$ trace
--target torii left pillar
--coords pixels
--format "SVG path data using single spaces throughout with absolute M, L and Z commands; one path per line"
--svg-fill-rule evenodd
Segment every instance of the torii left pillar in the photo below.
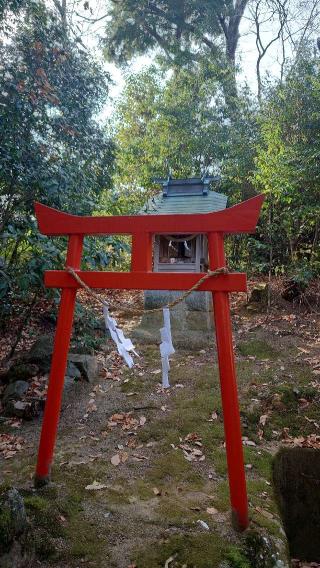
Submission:
M 52 460 L 56 439 L 56 435 L 58 428 L 63 391 L 65 373 L 67 365 L 67 360 L 71 336 L 77 288 L 63 288 L 61 295 L 56 332 L 55 337 L 52 361 L 48 386 L 47 397 L 44 414 L 39 447 L 38 458 L 35 480 L 35 484 L 39 486 L 47 484 L 49 480 Z M 83 235 L 71 235 L 69 239 L 66 262 L 66 266 L 70 266 L 76 270 L 80 268 L 83 245 Z

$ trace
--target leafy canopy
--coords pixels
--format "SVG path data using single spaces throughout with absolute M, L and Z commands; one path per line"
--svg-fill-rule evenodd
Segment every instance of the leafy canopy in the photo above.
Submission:
M 64 243 L 52 242 L 38 234 L 33 213 L 33 201 L 38 200 L 45 204 L 79 214 L 89 214 L 96 208 L 102 188 L 110 186 L 113 160 L 113 145 L 95 118 L 107 100 L 109 78 L 98 63 L 69 38 L 57 18 L 41 2 L 29 5 L 18 18 L 14 30 L 9 37 L 4 36 L 0 58 L 0 108 L 1 112 L 0 133 L 0 248 L 0 254 L 2 266 L 1 283 L 3 294 L 7 294 L 12 273 L 11 286 L 17 285 L 27 293 L 34 287 L 39 287 L 43 269 L 61 262 L 60 251 L 64 249 Z
M 282 268 L 289 263 L 293 268 L 298 265 L 303 269 L 307 266 L 309 271 L 320 271 L 319 234 L 320 206 L 319 202 L 320 190 L 320 169 L 319 165 L 320 149 L 320 77 L 319 56 L 306 47 L 283 83 L 269 93 L 269 99 L 265 104 L 260 118 L 261 132 L 261 143 L 258 147 L 254 181 L 267 195 L 272 215 L 271 220 L 272 224 L 273 244 L 277 258 L 276 263 Z
M 174 61 L 176 57 L 180 62 L 189 59 L 191 54 L 195 58 L 201 49 L 218 54 L 219 46 L 214 39 L 221 34 L 219 15 L 226 11 L 226 3 L 222 0 L 204 1 L 186 0 L 179 2 L 172 0 L 142 0 L 138 2 L 134 0 L 122 0 L 118 2 L 110 2 L 109 12 L 109 21 L 106 27 L 105 47 L 108 56 L 119 63 L 126 62 L 136 55 L 143 54 L 151 48 L 160 47 L 170 61 Z

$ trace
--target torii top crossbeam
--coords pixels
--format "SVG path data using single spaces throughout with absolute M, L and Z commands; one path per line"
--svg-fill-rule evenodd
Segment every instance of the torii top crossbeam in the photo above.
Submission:
M 174 215 L 104 216 L 98 217 L 86 216 L 80 217 L 55 210 L 39 203 L 34 204 L 40 232 L 47 235 L 54 236 L 75 234 L 90 235 L 123 234 L 151 233 L 156 234 L 207 233 L 217 232 L 230 233 L 249 233 L 255 231 L 264 197 L 260 195 L 222 211 L 210 213 Z

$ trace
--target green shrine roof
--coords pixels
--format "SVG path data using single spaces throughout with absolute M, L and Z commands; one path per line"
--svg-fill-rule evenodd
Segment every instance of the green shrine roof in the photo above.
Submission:
M 204 213 L 219 211 L 226 208 L 227 200 L 227 196 L 210 190 L 207 195 L 169 196 L 164 197 L 162 193 L 150 199 L 141 210 L 141 214 L 181 214 Z
M 213 181 L 218 181 L 219 178 L 207 177 L 200 178 L 174 179 L 170 177 L 166 180 L 155 180 L 163 186 L 163 192 L 148 200 L 141 210 L 140 214 L 181 214 L 204 213 L 214 212 L 226 209 L 227 199 L 226 195 L 209 190 L 209 184 Z

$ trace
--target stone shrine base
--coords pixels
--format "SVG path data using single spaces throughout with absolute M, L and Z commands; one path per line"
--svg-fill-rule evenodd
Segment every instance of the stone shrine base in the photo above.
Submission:
M 183 301 L 170 310 L 173 345 L 181 348 L 203 348 L 215 346 L 212 306 L 212 298 L 210 292 L 194 292 Z M 144 292 L 144 306 L 145 310 L 141 321 L 139 327 L 135 329 L 132 335 L 135 340 L 141 343 L 160 343 L 160 328 L 163 327 L 163 316 L 161 311 L 157 312 L 147 311 L 152 309 L 165 306 L 177 298 L 181 296 L 182 292 L 178 291 L 150 290 Z

